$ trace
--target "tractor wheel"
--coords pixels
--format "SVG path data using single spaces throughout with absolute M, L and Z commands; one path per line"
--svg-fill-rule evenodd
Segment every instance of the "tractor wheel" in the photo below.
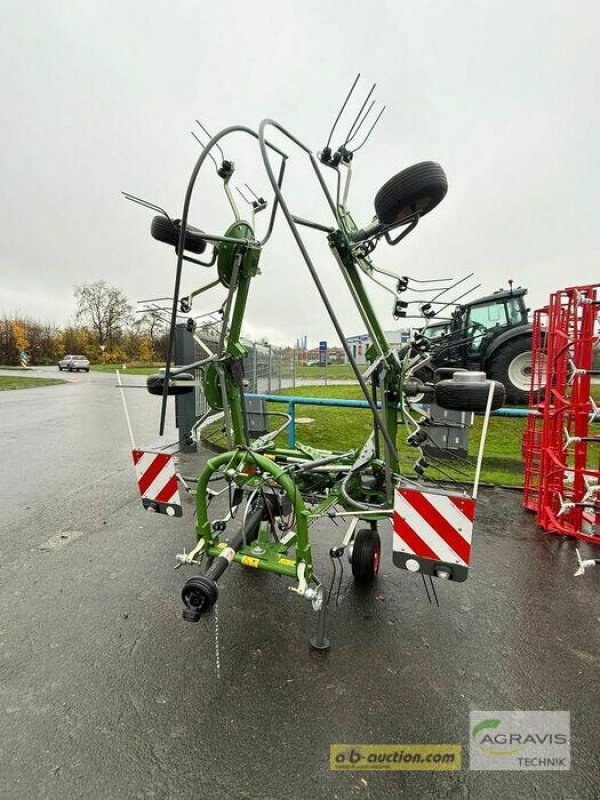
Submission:
M 498 353 L 494 354 L 487 370 L 488 376 L 504 384 L 506 392 L 507 401 L 515 405 L 528 405 L 531 382 L 531 339 L 527 337 L 521 337 L 510 341 L 501 347 Z
M 381 550 L 381 542 L 378 532 L 369 528 L 365 528 L 358 531 L 353 542 L 353 546 L 351 559 L 352 571 L 355 580 L 360 583 L 369 584 L 375 580 L 379 569 Z
M 400 172 L 386 182 L 376 195 L 374 203 L 378 220 L 386 225 L 397 224 L 407 220 L 418 211 L 422 217 L 440 203 L 447 193 L 448 185 L 446 176 L 441 166 L 434 162 L 427 161 L 418 163 Z
M 472 412 L 484 412 L 486 408 L 490 386 L 490 381 L 473 382 L 450 380 L 442 380 L 435 384 L 435 401 L 438 406 L 445 409 Z M 496 410 L 502 407 L 505 399 L 504 385 L 494 380 L 494 389 L 491 410 Z

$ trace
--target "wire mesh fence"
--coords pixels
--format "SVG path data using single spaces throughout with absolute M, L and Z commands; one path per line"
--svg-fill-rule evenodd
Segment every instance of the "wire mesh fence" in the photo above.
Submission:
M 295 371 L 295 354 L 293 349 L 278 348 L 254 342 L 243 341 L 249 355 L 244 360 L 244 377 L 245 391 L 253 393 L 275 393 L 286 387 L 292 387 L 296 386 Z M 201 342 L 213 352 L 218 348 L 218 337 L 210 333 L 203 332 L 195 335 L 195 359 L 200 360 L 206 356 L 206 352 L 200 343 Z M 198 385 L 196 393 L 196 416 L 202 416 L 207 410 L 207 404 L 201 385 Z
M 259 393 L 268 394 L 277 393 L 285 388 L 294 388 L 300 385 L 326 385 L 331 382 L 346 382 L 354 380 L 349 366 L 342 363 L 320 363 L 310 358 L 311 354 L 293 347 L 280 347 L 244 339 L 243 344 L 248 354 L 243 363 L 245 390 L 250 393 Z M 207 351 L 214 352 L 218 349 L 219 331 L 216 327 L 206 327 L 201 330 L 197 330 L 194 337 L 194 357 L 197 362 L 208 355 Z M 196 414 L 199 418 L 209 409 L 199 379 L 196 394 Z

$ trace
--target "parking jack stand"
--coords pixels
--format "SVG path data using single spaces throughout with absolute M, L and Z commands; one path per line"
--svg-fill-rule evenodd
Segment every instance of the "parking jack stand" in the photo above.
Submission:
M 318 613 L 317 630 L 316 635 L 311 638 L 310 643 L 313 649 L 321 651 L 327 651 L 330 646 L 330 642 L 326 635 L 327 608 L 328 604 L 324 598 Z

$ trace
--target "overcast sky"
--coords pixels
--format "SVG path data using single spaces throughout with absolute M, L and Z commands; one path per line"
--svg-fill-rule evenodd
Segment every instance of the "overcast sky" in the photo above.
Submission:
M 276 118 L 316 151 L 324 145 L 330 125 L 355 73 L 362 72 L 361 88 L 376 80 L 376 99 L 388 107 L 369 144 L 356 155 L 350 206 L 360 225 L 371 220 L 375 193 L 391 175 L 420 160 L 437 160 L 448 173 L 449 194 L 406 241 L 394 249 L 382 243 L 373 255 L 377 264 L 417 278 L 459 276 L 472 269 L 487 293 L 511 279 L 530 288 L 530 306 L 543 305 L 550 291 L 567 285 L 600 280 L 599 224 L 600 128 L 600 4 L 596 2 L 445 0 L 350 2 L 249 2 L 185 0 L 3 0 L 0 34 L 1 165 L 0 310 L 64 323 L 73 312 L 72 284 L 105 279 L 136 299 L 172 294 L 174 251 L 150 238 L 151 213 L 123 200 L 122 189 L 150 199 L 180 217 L 186 183 L 199 149 L 189 132 L 198 116 L 213 131 L 237 122 L 256 127 L 265 116 Z M 289 343 L 306 333 L 310 342 L 336 337 L 282 217 L 261 258 L 262 275 L 253 284 L 246 329 L 251 334 Z M 288 202 L 297 213 L 331 223 L 307 161 L 290 147 Z M 349 335 L 361 332 L 363 326 L 348 297 L 338 269 L 320 234 L 308 233 L 307 240 Z M 213 171 L 200 176 L 191 222 L 207 231 L 223 232 L 232 219 Z M 257 146 L 238 137 L 226 145 L 226 155 L 237 163 L 233 186 L 247 182 L 270 198 Z M 392 297 L 375 286 L 371 293 L 385 328 L 393 328 Z M 188 266 L 184 279 L 185 292 L 211 279 L 209 271 Z M 223 291 L 214 291 L 194 311 L 209 311 L 221 303 Z M 263 232 L 267 215 L 261 215 L 257 228 Z

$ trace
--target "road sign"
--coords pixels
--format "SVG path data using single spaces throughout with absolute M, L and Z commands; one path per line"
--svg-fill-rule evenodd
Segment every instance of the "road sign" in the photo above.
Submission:
M 320 364 L 325 365 L 327 362 L 327 351 L 328 353 L 327 341 L 320 341 L 319 346 L 319 358 Z

